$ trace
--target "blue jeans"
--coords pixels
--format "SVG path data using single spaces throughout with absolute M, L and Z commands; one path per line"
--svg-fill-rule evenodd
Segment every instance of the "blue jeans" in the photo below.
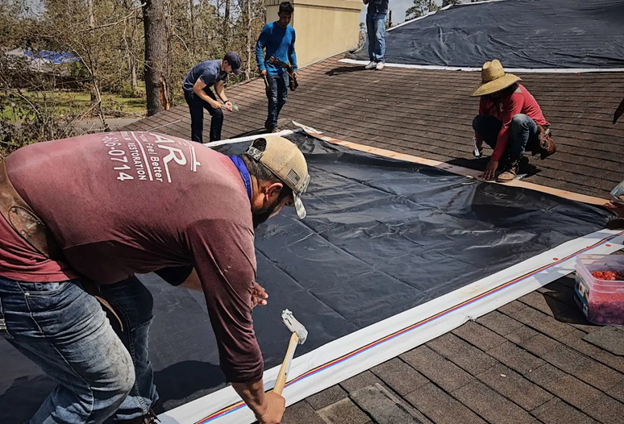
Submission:
M 149 365 L 143 362 L 148 346 L 141 347 L 138 343 L 146 343 L 149 320 L 142 325 L 136 323 L 148 315 L 137 300 L 146 301 L 133 282 L 127 281 L 116 287 L 107 287 L 105 296 L 109 301 L 126 305 L 119 315 L 124 322 L 125 339 L 132 340 L 130 352 L 115 332 L 100 304 L 95 298 L 85 292 L 79 280 L 44 283 L 26 283 L 0 277 L 0 334 L 22 353 L 38 365 L 59 384 L 43 403 L 29 423 L 36 424 L 66 423 L 70 424 L 101 423 L 112 416 L 118 419 L 134 418 L 145 414 L 148 409 L 145 399 L 156 394 L 151 383 L 149 390 L 143 389 L 149 384 L 136 380 L 145 378 Z M 147 395 L 139 395 L 140 390 L 146 390 Z M 131 289 L 125 290 L 121 288 L 124 284 Z
M 133 276 L 119 283 L 100 286 L 100 295 L 107 300 L 116 312 L 123 325 L 123 332 L 119 327 L 119 322 L 110 312 L 108 317 L 113 328 L 130 354 L 133 362 L 135 375 L 135 382 L 132 389 L 115 414 L 115 418 L 119 420 L 126 420 L 145 415 L 159 399 L 154 382 L 153 369 L 149 357 L 149 329 L 153 319 L 153 298 L 150 292 L 137 278 Z
M 526 150 L 530 148 L 533 144 L 538 142 L 538 128 L 536 123 L 528 116 L 524 114 L 517 114 L 511 120 L 509 143 L 505 152 L 504 156 L 515 158 L 522 156 Z M 497 118 L 489 115 L 477 115 L 473 121 L 473 130 L 494 150 L 502 124 Z
M 203 110 L 206 109 L 211 116 L 210 141 L 214 141 L 221 140 L 221 136 L 224 118 L 223 111 L 220 109 L 213 108 L 210 104 L 199 97 L 194 93 L 185 92 L 184 93 L 185 99 L 189 107 L 191 119 L 191 140 L 196 142 L 203 143 L 203 123 L 204 115 Z M 205 92 L 209 97 L 216 101 L 216 97 L 210 89 L 206 89 Z
M 385 26 L 386 14 L 382 13 L 371 13 L 366 15 L 366 20 L 368 39 L 368 52 L 370 61 L 375 62 L 380 62 L 385 63 Z
M 276 129 L 278 125 L 278 117 L 281 110 L 285 104 L 288 96 L 289 78 L 288 72 L 284 72 L 280 75 L 267 75 L 267 83 L 266 93 L 268 100 L 268 116 L 265 124 L 265 128 L 270 131 Z

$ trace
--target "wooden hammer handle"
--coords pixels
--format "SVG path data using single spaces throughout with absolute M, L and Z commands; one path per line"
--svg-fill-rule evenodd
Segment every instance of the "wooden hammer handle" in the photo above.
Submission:
M 292 333 L 286 354 L 283 362 L 280 368 L 275 385 L 273 389 L 273 392 L 281 395 L 286 383 L 287 379 L 287 374 L 290 367 L 290 364 L 293 358 L 297 344 L 299 343 L 299 338 L 297 333 Z

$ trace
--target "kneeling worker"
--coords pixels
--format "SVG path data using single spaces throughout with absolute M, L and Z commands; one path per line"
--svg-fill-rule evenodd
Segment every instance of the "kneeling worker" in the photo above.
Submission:
M 203 109 L 207 109 L 211 116 L 210 141 L 220 140 L 224 117 L 222 107 L 225 106 L 227 110 L 232 111 L 233 105 L 228 99 L 224 91 L 225 82 L 229 73 L 241 74 L 241 60 L 238 54 L 232 51 L 227 53 L 222 60 L 210 60 L 199 63 L 189 71 L 183 83 L 183 88 L 185 99 L 189 107 L 191 118 L 191 139 L 196 142 L 203 143 Z M 214 87 L 215 94 L 210 88 Z
M 506 73 L 498 59 L 484 64 L 482 68 L 482 84 L 471 96 L 480 96 L 479 114 L 473 121 L 473 128 L 475 132 L 475 155 L 481 156 L 484 140 L 494 151 L 482 177 L 486 180 L 493 180 L 499 170 L 497 181 L 508 182 L 516 178 L 521 160 L 526 150 L 530 150 L 535 155 L 539 154 L 544 159 L 555 152 L 556 148 L 550 134 L 550 124 L 544 117 L 540 106 L 528 90 L 517 82 L 522 79 L 515 75 Z
M 287 205 L 294 205 L 300 218 L 306 217 L 300 197 L 310 183 L 306 161 L 299 149 L 288 140 L 276 136 L 255 141 L 245 155 L 230 157 L 189 141 L 153 133 L 125 132 L 96 134 L 23 146 L 0 163 L 0 335 L 45 371 L 58 384 L 33 417 L 30 423 L 101 423 L 111 417 L 118 423 L 147 424 L 155 421 L 150 409 L 158 398 L 147 353 L 148 330 L 154 304 L 150 292 L 132 275 L 174 268 L 191 268 L 205 295 L 208 310 L 218 346 L 221 369 L 261 424 L 279 424 L 285 408 L 285 399 L 274 393 L 265 394 L 263 384 L 263 359 L 253 328 L 252 308 L 265 303 L 266 293 L 256 282 L 254 228 Z M 99 302 L 112 307 L 123 327 L 117 335 Z M 149 152 L 150 162 L 142 162 L 140 152 Z

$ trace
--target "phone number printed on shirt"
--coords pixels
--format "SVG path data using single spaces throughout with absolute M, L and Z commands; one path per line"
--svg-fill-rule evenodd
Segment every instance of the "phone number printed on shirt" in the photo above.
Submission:
M 118 174 L 117 179 L 121 181 L 132 180 L 135 178 L 126 172 L 132 169 L 129 164 L 129 160 L 125 150 L 122 149 L 122 144 L 117 137 L 107 135 L 102 139 L 104 146 L 108 148 L 109 159 L 115 163 L 113 168 Z

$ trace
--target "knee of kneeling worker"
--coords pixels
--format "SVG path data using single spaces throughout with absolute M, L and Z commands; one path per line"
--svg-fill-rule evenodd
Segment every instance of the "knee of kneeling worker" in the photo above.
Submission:
M 512 119 L 511 123 L 513 127 L 514 126 L 528 127 L 530 118 L 525 114 L 516 114 Z
M 475 132 L 479 132 L 483 127 L 485 118 L 481 115 L 477 115 L 473 120 L 472 123 L 472 127 Z

